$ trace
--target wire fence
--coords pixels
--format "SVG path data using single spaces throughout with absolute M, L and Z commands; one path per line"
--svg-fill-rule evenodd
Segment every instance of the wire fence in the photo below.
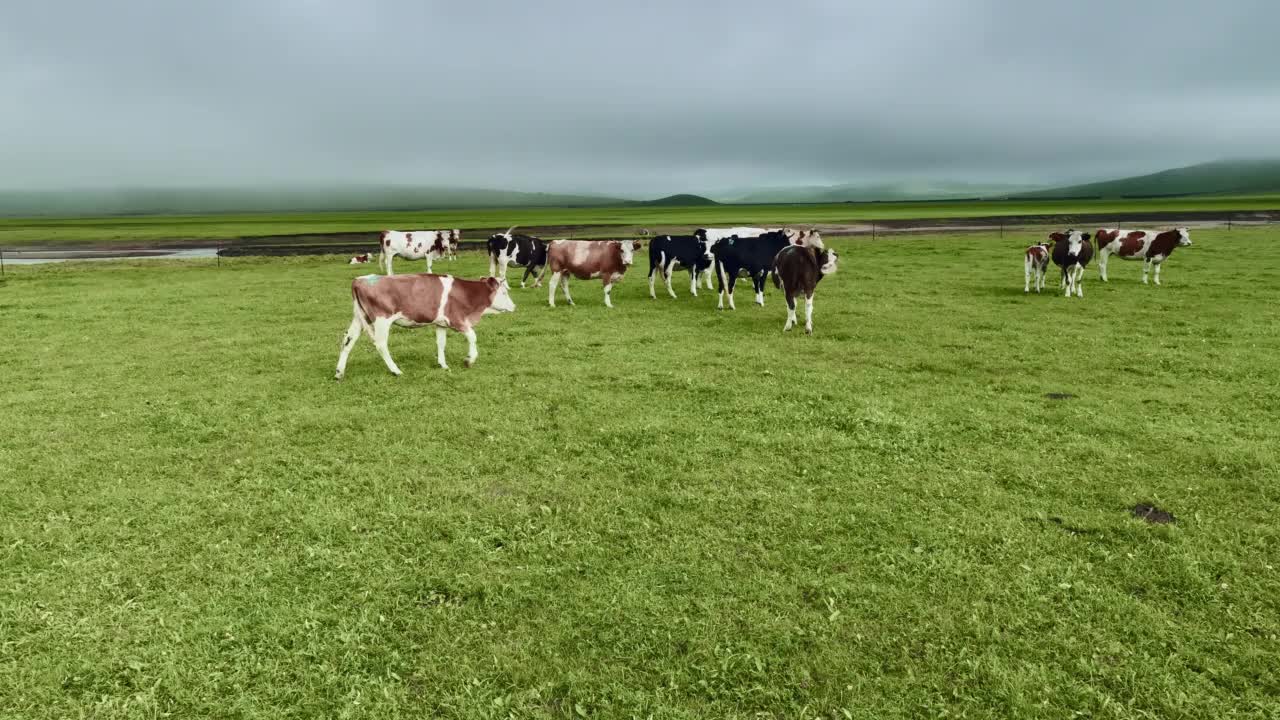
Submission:
M 874 241 L 910 238 L 914 236 L 990 235 L 1003 244 L 1026 246 L 1045 239 L 1049 233 L 1072 228 L 1092 233 L 1101 228 L 1160 230 L 1186 226 L 1190 231 L 1268 228 L 1280 224 L 1280 211 L 1276 212 L 1198 213 L 1139 213 L 1110 217 L 1098 214 L 1065 216 L 907 219 L 804 223 L 757 223 L 764 227 L 816 228 L 827 238 L 868 238 Z M 6 277 L 11 266 L 69 260 L 139 259 L 146 257 L 161 259 L 214 259 L 213 267 L 222 267 L 224 257 L 306 255 L 352 256 L 378 252 L 378 231 L 299 235 L 278 235 L 232 240 L 209 240 L 205 246 L 185 246 L 131 251 L 104 249 L 18 249 L 0 247 L 0 277 Z M 524 231 L 544 239 L 616 240 L 625 239 L 648 241 L 662 234 L 692 234 L 694 226 L 638 226 L 575 226 L 529 227 Z M 458 250 L 483 252 L 489 235 L 507 230 L 503 228 L 467 230 Z

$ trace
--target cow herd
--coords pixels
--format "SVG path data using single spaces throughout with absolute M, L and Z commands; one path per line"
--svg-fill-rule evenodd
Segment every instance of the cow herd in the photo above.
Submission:
M 1143 261 L 1142 283 L 1146 284 L 1153 267 L 1155 285 L 1160 285 L 1160 272 L 1163 265 L 1177 247 L 1190 246 L 1192 242 L 1187 228 L 1177 228 L 1160 232 L 1145 230 L 1126 231 L 1116 228 L 1102 228 L 1092 234 L 1072 229 L 1050 233 L 1048 240 L 1026 248 L 1024 255 L 1024 293 L 1030 292 L 1033 285 L 1037 293 L 1042 290 L 1049 260 L 1061 269 L 1060 287 L 1064 289 L 1064 296 L 1084 297 L 1082 283 L 1084 271 L 1094 256 L 1096 242 L 1100 279 L 1108 283 L 1107 260 L 1112 254 L 1124 260 Z
M 523 267 L 521 289 L 531 280 L 539 288 L 549 273 L 548 305 L 555 308 L 557 288 L 572 306 L 569 279 L 601 279 L 605 306 L 612 309 L 611 288 L 622 280 L 643 245 L 639 240 L 582 241 L 561 239 L 547 242 L 533 236 L 513 232 L 513 228 L 488 238 L 489 276 L 478 281 L 431 273 L 433 260 L 456 257 L 460 235 L 459 230 L 385 231 L 381 235 L 379 263 L 387 274 L 359 276 L 351 284 L 353 317 L 343 337 L 335 377 L 343 378 L 349 353 L 361 335 L 368 335 L 392 375 L 402 374 L 386 347 L 391 326 L 416 327 L 435 325 L 439 366 L 447 369 L 444 353 L 448 329 L 464 334 L 470 344 L 465 366 L 472 367 L 478 356 L 474 327 L 483 315 L 515 311 L 506 277 L 508 267 Z M 812 333 L 813 294 L 820 279 L 837 271 L 837 253 L 825 248 L 818 230 L 744 228 L 698 229 L 689 235 L 660 235 L 649 239 L 649 285 L 651 298 L 657 299 L 654 290 L 655 273 L 660 274 L 671 297 L 677 297 L 670 279 L 678 266 L 690 272 L 690 294 L 696 296 L 700 280 L 710 289 L 712 275 L 716 276 L 720 308 L 735 309 L 734 288 L 741 273 L 752 279 L 756 304 L 764 305 L 764 288 L 769 276 L 785 296 L 788 309 L 784 332 L 795 326 L 797 298 L 805 298 L 805 333 Z M 428 273 L 394 276 L 391 260 L 397 255 L 410 259 L 425 259 Z M 373 258 L 368 253 L 351 258 L 353 264 L 369 263 Z
M 387 274 L 359 276 L 352 282 L 353 316 L 342 341 L 335 377 L 342 379 L 349 353 L 362 333 L 369 337 L 392 374 L 401 374 L 386 346 L 391 324 L 407 327 L 436 326 L 439 367 L 447 369 L 444 352 L 449 329 L 465 335 L 469 344 L 466 366 L 471 368 L 478 355 L 474 327 L 483 315 L 515 311 L 506 277 L 509 266 L 525 269 L 519 287 L 540 287 L 549 273 L 548 306 L 555 308 L 557 289 L 571 306 L 570 279 L 601 279 L 605 307 L 612 308 L 611 289 L 623 278 L 643 244 L 638 240 L 585 241 L 560 239 L 549 242 L 511 229 L 489 236 L 486 246 L 490 275 L 478 281 L 431 273 L 433 260 L 455 259 L 461 234 L 459 230 L 383 231 L 378 262 Z M 770 278 L 787 300 L 786 332 L 797 324 L 797 301 L 805 298 L 805 332 L 812 333 L 813 294 L 820 279 L 837 271 L 837 253 L 825 247 L 818 230 L 736 227 L 698 229 L 687 235 L 643 235 L 648 241 L 650 298 L 656 299 L 655 282 L 660 276 L 670 297 L 677 298 L 671 279 L 677 267 L 690 272 L 689 295 L 696 296 L 700 283 L 712 290 L 712 277 L 717 281 L 718 309 L 736 309 L 733 292 L 740 276 L 751 279 L 756 304 L 763 306 L 765 285 Z M 1192 245 L 1188 229 L 1178 228 L 1161 232 L 1104 228 L 1091 234 L 1073 229 L 1051 233 L 1046 241 L 1027 247 L 1024 253 L 1024 293 L 1043 290 L 1050 261 L 1062 271 L 1060 285 L 1066 297 L 1083 297 L 1084 272 L 1098 250 L 1100 279 L 1106 283 L 1108 257 L 1143 261 L 1143 284 L 1151 273 L 1159 286 L 1162 265 L 1177 247 Z M 396 256 L 426 260 L 427 274 L 394 276 L 391 260 Z M 351 263 L 372 262 L 371 253 L 353 257 Z

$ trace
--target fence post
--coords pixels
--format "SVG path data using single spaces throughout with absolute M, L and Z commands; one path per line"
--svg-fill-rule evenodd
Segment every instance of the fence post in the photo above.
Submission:
M 4 260 L 3 249 L 4 248 L 0 247 L 0 276 L 5 275 L 5 269 Z
M 1227 227 L 1228 231 L 1231 231 L 1232 227 L 1232 222 L 1231 218 L 1228 218 L 1227 223 Z
M 1003 218 L 1001 218 L 1000 223 L 1000 239 L 1003 240 L 1004 234 L 1004 222 Z
M 222 243 L 220 238 L 216 243 L 216 247 L 215 252 L 217 268 L 221 266 L 221 255 Z
M 876 223 L 874 222 L 872 223 L 873 235 L 873 242 L 876 238 Z

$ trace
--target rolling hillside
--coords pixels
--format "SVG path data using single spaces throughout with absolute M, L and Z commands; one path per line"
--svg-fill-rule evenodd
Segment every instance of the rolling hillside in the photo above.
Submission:
M 1280 192 L 1280 159 L 1258 159 L 1254 160 L 1223 160 L 1163 171 L 1147 175 L 1016 194 L 1010 197 L 1032 199 L 1077 197 L 1130 198 L 1187 195 L 1232 194 L 1258 194 Z
M 735 198 L 730 202 L 747 204 L 768 203 L 824 203 L 886 201 L 913 201 L 974 198 L 1029 191 L 1032 187 L 1024 185 L 958 182 L 900 182 L 896 183 L 864 184 L 851 183 L 827 186 L 803 186 L 766 188 L 725 192 L 722 196 Z
M 359 187 L 272 188 L 208 188 L 162 189 L 128 188 L 109 190 L 0 191 L 0 216 L 139 215 L 353 211 L 376 211 L 518 207 L 571 207 L 616 206 L 627 201 L 611 197 L 461 188 L 418 188 L 399 186 L 363 186 Z

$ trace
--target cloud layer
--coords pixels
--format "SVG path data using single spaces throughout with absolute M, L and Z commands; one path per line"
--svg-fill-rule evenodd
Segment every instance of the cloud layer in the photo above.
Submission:
M 858 2 L 839 0 L 632 3 L 382 0 L 199 0 L 177 3 L 166 0 L 44 0 L 7 6 L 0 24 L 0 78 L 8 109 L 0 115 L 0 186 L 11 189 L 133 185 L 400 183 L 636 194 L 914 178 L 1045 183 L 1148 171 L 1226 156 L 1280 155 L 1280 46 L 1271 36 L 1280 22 L 1280 4 L 1269 1 L 1174 5 L 1136 0 L 1052 4 L 1005 0 Z

